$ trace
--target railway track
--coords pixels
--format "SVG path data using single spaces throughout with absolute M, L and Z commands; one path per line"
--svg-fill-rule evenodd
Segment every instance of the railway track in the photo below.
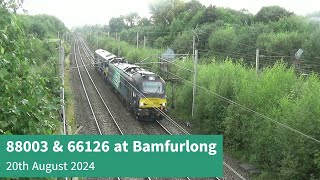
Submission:
M 83 68 L 77 68 L 78 73 L 83 90 L 93 118 L 98 132 L 98 134 L 102 135 L 103 134 L 123 134 L 108 106 L 106 104 L 90 75 L 86 66 L 83 66 Z M 74 59 L 77 67 L 78 67 L 84 64 L 83 58 L 81 55 L 79 41 L 76 41 L 76 43 L 74 47 Z M 110 123 L 110 120 L 112 120 L 114 124 Z M 110 127 L 110 125 L 112 126 L 114 127 Z M 107 128 L 108 126 L 108 130 L 106 130 Z M 91 84 L 92 86 L 88 85 Z M 112 129 L 113 131 L 110 130 Z
M 117 134 L 124 135 L 124 134 L 115 118 L 112 113 L 109 107 L 104 100 L 104 99 L 99 91 L 92 78 L 89 72 L 83 59 L 83 57 L 87 57 L 89 60 L 88 56 L 91 56 L 85 44 L 78 41 L 78 45 L 77 52 L 79 54 L 79 58 L 75 57 L 76 66 L 79 67 L 84 68 L 84 69 L 86 73 L 85 73 L 90 80 L 91 83 L 95 90 L 95 93 L 98 95 L 101 102 L 107 111 L 105 111 L 113 121 L 114 125 L 115 125 L 118 132 L 119 133 L 116 133 L 108 131 L 108 133 L 109 134 Z M 84 84 L 83 77 L 81 73 L 80 68 L 77 68 L 79 74 L 80 80 L 87 98 L 89 106 L 91 110 L 91 112 L 94 118 L 96 123 L 95 123 L 100 135 L 105 134 L 107 134 L 107 133 L 103 133 L 101 126 L 99 124 L 97 116 L 95 112 L 92 104 L 89 97 L 87 89 Z M 150 179 L 152 178 L 149 177 L 145 178 L 135 178 L 138 179 L 143 179 L 152 180 Z M 80 47 L 81 45 L 84 54 L 81 55 Z M 117 177 L 116 179 L 119 180 L 124 178 Z M 81 64 L 77 61 L 81 60 Z M 104 119 L 100 119 L 101 122 Z M 101 108 L 101 103 L 100 106 Z
M 151 122 L 141 122 L 142 127 L 145 131 L 147 134 L 152 135 L 160 135 L 169 134 L 171 135 L 170 131 L 163 126 L 161 125 L 159 121 L 153 121 Z
M 93 60 L 89 49 L 84 45 L 85 43 L 79 38 L 82 43 L 83 43 L 82 48 L 82 55 L 81 55 L 93 80 L 95 84 L 106 104 L 107 105 L 109 106 L 110 110 L 114 115 L 117 122 L 124 134 L 144 134 L 144 130 L 140 127 L 139 122 L 134 119 L 129 111 L 125 108 L 120 100 L 117 96 L 117 94 L 112 91 L 111 88 L 110 84 L 105 81 L 98 73 L 93 67 L 92 69 Z M 84 68 L 83 64 L 80 69 Z
M 181 126 L 171 118 L 168 115 L 165 119 L 166 121 L 170 123 L 174 126 L 175 126 L 177 130 L 175 131 L 171 130 L 172 134 L 181 134 L 190 135 L 190 133 Z M 237 179 L 246 180 L 243 176 L 234 169 L 224 161 L 223 162 L 223 166 L 227 168 L 226 169 L 233 173 L 235 176 L 236 177 L 231 179 Z M 230 179 L 232 178 L 216 178 L 218 177 L 214 178 L 217 180 Z M 165 126 L 167 125 L 162 125 Z M 172 129 L 171 127 L 170 129 Z
M 165 128 L 159 121 L 155 121 L 157 122 L 141 122 L 142 127 L 147 134 L 169 134 L 171 135 L 170 131 Z M 85 44 L 83 40 L 82 41 L 82 46 L 85 53 L 85 55 L 81 57 L 86 57 L 88 61 L 90 61 L 91 64 L 93 64 L 92 56 L 90 52 L 89 53 L 89 49 Z M 154 178 L 148 177 L 144 179 L 146 179 L 150 180 Z M 86 66 L 84 62 L 82 62 L 84 68 Z M 191 180 L 187 177 L 183 179 L 189 180 Z M 79 67 L 78 64 L 77 67 Z M 160 127 L 162 128 L 159 128 Z
M 123 133 L 116 121 L 108 106 L 107 106 L 100 93 L 92 79 L 88 71 L 86 66 L 83 66 L 84 69 L 82 71 L 78 68 L 77 69 L 80 81 L 88 104 L 90 108 L 91 114 L 94 120 L 98 134 L 100 135 L 112 133 L 110 134 L 119 134 L 123 135 Z M 79 42 L 77 39 L 74 46 L 74 59 L 77 67 L 81 64 L 79 63 L 84 64 L 84 62 L 81 55 Z M 116 132 L 106 131 L 104 131 L 103 127 L 101 127 L 100 123 L 104 124 L 103 125 L 103 126 L 108 125 L 108 126 L 112 123 L 106 123 L 103 118 L 106 118 L 106 116 L 109 120 L 112 119 L 116 128 L 111 128 L 117 131 Z M 98 112 L 99 113 L 97 116 L 97 106 L 95 107 L 92 103 L 93 101 L 98 104 L 97 100 L 97 96 L 99 97 L 100 101 L 100 107 L 102 107 L 101 104 L 102 104 L 106 111 L 102 111 L 108 113 L 104 113 Z M 91 88 L 86 87 L 85 84 L 84 76 L 86 76 L 86 78 L 89 78 L 92 85 L 96 91 L 92 91 L 88 92 L 88 88 L 92 90 L 92 86 Z M 96 96 L 94 100 L 92 101 L 89 96 L 94 97 L 92 96 Z M 116 179 L 120 180 L 120 177 Z M 95 95 L 93 94 L 96 93 Z
M 143 130 L 148 134 L 171 134 L 169 135 L 176 134 L 181 134 L 190 135 L 190 133 L 182 127 L 171 118 L 169 116 L 165 115 L 165 119 L 161 121 L 151 122 L 144 122 L 140 123 Z M 239 179 L 244 180 L 245 178 L 243 177 L 229 165 L 225 162 L 223 162 L 225 174 L 226 174 L 226 170 L 230 172 L 228 174 L 232 173 L 234 175 L 231 177 L 228 176 L 224 178 L 213 178 L 218 180 L 223 179 Z M 85 53 L 86 51 L 85 55 L 88 61 L 92 64 L 93 64 L 93 56 L 90 50 L 86 44 L 82 39 L 78 40 L 82 42 L 83 49 Z M 191 180 L 188 177 L 184 179 L 186 179 Z M 86 66 L 84 63 L 82 65 Z

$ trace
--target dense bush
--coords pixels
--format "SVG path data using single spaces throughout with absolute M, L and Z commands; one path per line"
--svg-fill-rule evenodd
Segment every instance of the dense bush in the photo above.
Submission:
M 314 75 L 307 77 L 297 77 L 296 73 L 280 62 L 271 67 L 267 67 L 257 75 L 255 70 L 247 67 L 242 61 L 236 62 L 230 59 L 224 61 L 220 60 L 202 61 L 198 66 L 198 77 L 197 82 L 202 88 L 197 88 L 195 115 L 191 120 L 192 88 L 193 74 L 178 66 L 183 66 L 188 69 L 193 69 L 193 64 L 191 58 L 185 61 L 176 61 L 177 66 L 170 67 L 170 72 L 177 75 L 171 77 L 180 77 L 185 80 L 175 85 L 175 108 L 171 113 L 177 114 L 186 119 L 190 119 L 193 123 L 195 131 L 202 134 L 224 134 L 226 148 L 233 150 L 240 151 L 248 160 L 269 173 L 268 177 L 283 179 L 312 179 L 320 176 L 319 171 L 320 166 L 318 144 L 258 114 L 260 113 L 278 122 L 310 135 L 316 139 L 320 139 L 320 124 L 318 120 L 320 104 L 319 95 L 320 82 L 318 76 Z M 149 55 L 156 54 L 157 50 L 145 49 L 138 49 L 122 42 L 121 47 L 126 50 L 124 55 L 131 62 L 142 60 Z M 118 44 L 112 39 L 102 39 L 105 45 L 98 48 L 112 48 Z M 170 108 L 172 98 L 171 91 L 171 83 L 167 83 L 167 92 Z M 146 67 L 158 73 L 157 65 Z M 242 107 L 248 108 L 258 113 L 254 113 Z M 222 96 L 230 100 L 223 99 L 218 96 Z M 153 57 L 150 61 L 157 61 Z M 93 46 L 95 40 L 91 40 Z M 231 102 L 237 102 L 243 106 Z
M 57 54 L 56 45 L 48 44 L 44 41 L 44 38 L 54 34 L 51 30 L 52 26 L 47 29 L 41 28 L 41 24 L 38 20 L 34 21 L 31 16 L 19 16 L 12 13 L 10 7 L 5 6 L 5 2 L 1 2 L 0 11 L 1 17 L 5 17 L 0 19 L 0 108 L 0 134 L 48 134 L 59 133 L 59 128 L 58 124 L 59 114 L 58 110 L 59 106 L 59 82 L 57 70 Z M 49 24 L 51 23 L 50 19 L 55 19 L 44 16 L 43 20 L 47 19 Z M 25 30 L 26 24 L 31 28 Z M 27 23 L 26 19 L 31 21 Z

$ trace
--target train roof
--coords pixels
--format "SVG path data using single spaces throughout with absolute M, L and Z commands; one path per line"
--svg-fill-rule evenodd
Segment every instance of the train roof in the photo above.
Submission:
M 126 63 L 123 58 L 118 58 L 113 54 L 107 51 L 102 49 L 99 49 L 95 51 L 95 53 L 103 57 L 104 59 L 109 60 L 112 65 L 113 63 L 115 67 L 119 69 L 123 72 L 129 76 L 132 76 L 137 75 L 143 77 L 147 75 L 148 76 L 156 76 L 156 74 L 147 70 L 146 70 L 141 67 L 137 65 L 131 64 Z
M 99 55 L 108 60 L 109 59 L 111 59 L 117 57 L 113 54 L 107 51 L 102 49 L 99 49 L 94 52 Z
M 125 73 L 130 76 L 132 76 L 137 73 L 138 73 L 142 75 L 155 75 L 155 73 L 148 71 L 139 66 L 131 64 L 125 63 L 115 63 L 114 65 L 119 69 Z

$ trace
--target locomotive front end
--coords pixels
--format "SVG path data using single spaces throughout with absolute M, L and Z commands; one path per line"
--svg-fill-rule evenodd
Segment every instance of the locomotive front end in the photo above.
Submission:
M 142 119 L 152 120 L 157 119 L 162 119 L 163 116 L 166 112 L 167 99 L 166 98 L 166 90 L 165 83 L 161 77 L 154 75 L 144 75 L 140 84 L 141 94 L 139 98 L 138 116 Z

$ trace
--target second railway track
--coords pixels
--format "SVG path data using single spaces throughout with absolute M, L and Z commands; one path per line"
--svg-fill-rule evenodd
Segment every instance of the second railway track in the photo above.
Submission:
M 123 133 L 115 118 L 112 113 L 110 109 L 104 100 L 94 82 L 84 62 L 83 58 L 88 55 L 82 43 L 78 40 L 76 40 L 74 46 L 74 59 L 82 87 L 94 121 L 95 123 L 98 134 L 102 135 L 103 134 L 118 134 L 123 135 Z M 146 178 L 136 178 L 139 179 L 143 179 L 152 180 L 148 177 Z M 118 177 L 117 180 L 124 179 Z M 102 178 L 105 179 L 113 179 L 111 178 Z M 81 52 L 81 46 L 83 51 Z M 83 128 L 88 128 L 87 126 Z M 92 127 L 89 128 L 92 129 Z M 90 84 L 91 81 L 91 86 Z
M 94 120 L 96 127 L 97 130 L 99 134 L 122 134 L 122 132 L 120 128 L 116 122 L 108 106 L 107 106 L 102 98 L 100 93 L 92 79 L 90 75 L 86 66 L 83 66 L 84 64 L 83 58 L 80 51 L 80 46 L 81 46 L 80 42 L 76 40 L 74 47 L 74 60 L 76 65 L 80 81 L 83 88 L 84 93 L 86 97 L 88 105 L 90 109 L 90 113 L 92 116 Z M 82 66 L 81 68 L 79 67 Z
M 99 91 L 101 98 L 98 99 L 103 99 L 105 103 L 109 108 L 110 111 L 113 115 L 118 125 L 121 129 L 124 134 L 144 134 L 144 130 L 140 127 L 139 122 L 134 119 L 131 114 L 122 104 L 122 103 L 114 92 L 112 92 L 111 88 L 97 72 L 93 67 L 91 59 L 92 57 L 84 42 L 79 37 L 79 43 L 82 43 L 79 56 L 81 56 L 83 62 L 81 66 L 79 63 L 79 69 L 85 71 L 84 69 L 87 68 L 88 74 L 90 74 L 92 80 L 87 80 L 86 82 L 91 83 L 87 85 L 89 86 L 93 82 L 95 85 L 95 87 L 90 87 L 91 91 Z M 108 111 L 104 108 L 105 109 L 100 112 L 107 113 L 102 111 Z M 99 107 L 102 107 L 101 102 Z M 75 68 L 78 67 L 75 64 Z M 113 134 L 111 132 L 107 134 Z M 116 134 L 118 133 L 113 133 Z

